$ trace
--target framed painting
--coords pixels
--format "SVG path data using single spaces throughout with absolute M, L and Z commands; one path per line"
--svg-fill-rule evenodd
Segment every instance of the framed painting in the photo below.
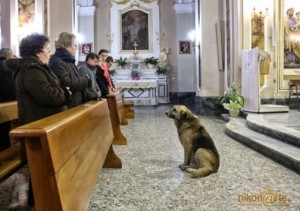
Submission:
M 36 15 L 35 12 L 36 3 L 35 0 L 18 0 L 18 27 L 19 32 L 18 36 L 20 41 L 21 39 L 29 34 L 35 26 L 34 25 L 36 21 L 35 18 Z
M 149 40 L 149 15 L 150 14 L 145 11 L 137 9 L 133 9 L 120 14 L 122 15 L 121 16 L 121 50 L 124 51 L 130 50 L 131 51 L 136 49 L 137 50 L 149 50 L 150 43 Z
M 159 5 L 156 1 L 152 1 L 147 3 L 143 3 L 139 1 L 129 0 L 121 4 L 113 0 L 110 10 L 110 17 L 119 17 L 117 18 L 111 18 L 110 22 L 111 44 L 110 48 L 111 50 L 111 55 L 116 58 L 123 57 L 152 57 L 150 56 L 158 57 L 160 50 L 160 41 L 159 37 L 160 33 Z
M 179 41 L 179 53 L 182 54 L 190 54 L 191 52 L 191 42 L 189 41 Z
M 283 80 L 300 80 L 300 0 L 279 0 L 279 20 L 280 24 L 279 25 L 278 36 L 279 38 L 277 42 L 278 46 L 279 46 L 278 51 L 279 71 L 281 71 L 281 78 L 283 75 Z
M 84 43 L 80 45 L 80 49 L 81 55 L 86 55 L 92 52 L 92 43 Z

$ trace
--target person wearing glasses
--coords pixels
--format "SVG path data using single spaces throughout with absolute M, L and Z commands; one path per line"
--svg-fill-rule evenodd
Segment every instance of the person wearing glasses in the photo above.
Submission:
M 52 69 L 59 79 L 62 86 L 66 86 L 70 87 L 70 91 L 72 92 L 72 98 L 70 104 L 67 106 L 70 108 L 77 106 L 89 100 L 86 95 L 86 89 L 91 86 L 91 79 L 85 76 L 83 77 L 79 76 L 77 67 L 75 64 L 75 57 L 77 50 L 77 44 L 76 37 L 74 34 L 67 32 L 61 32 L 55 42 L 55 46 L 56 50 L 49 63 L 50 68 Z
M 20 56 L 23 58 L 19 60 L 18 67 L 14 74 L 15 81 L 15 85 L 19 111 L 18 112 L 19 118 L 18 120 L 21 125 L 43 118 L 67 109 L 66 105 L 67 105 L 71 97 L 71 93 L 69 91 L 69 87 L 65 86 L 61 86 L 57 77 L 54 73 L 48 66 L 50 58 L 50 45 L 49 38 L 45 35 L 34 33 L 22 39 L 20 46 Z
M 64 86 L 61 86 L 57 77 L 52 70 L 47 66 L 50 59 L 50 42 L 48 37 L 42 34 L 34 33 L 22 39 L 19 48 L 21 59 L 18 59 L 18 64 L 14 64 L 15 71 L 14 74 L 15 86 L 18 105 L 18 124 L 22 125 L 47 117 L 67 109 L 67 105 L 71 97 L 71 93 L 68 87 Z M 29 189 L 28 204 L 32 206 L 34 205 L 31 183 L 30 182 Z

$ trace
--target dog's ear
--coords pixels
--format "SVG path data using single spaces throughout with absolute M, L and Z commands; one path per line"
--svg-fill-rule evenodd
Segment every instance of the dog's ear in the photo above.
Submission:
M 181 118 L 182 119 L 186 119 L 187 117 L 187 112 L 185 110 L 181 110 L 181 116 L 180 114 Z

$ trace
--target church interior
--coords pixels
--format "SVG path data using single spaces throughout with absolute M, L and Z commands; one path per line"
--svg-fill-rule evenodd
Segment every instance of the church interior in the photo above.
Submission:
M 87 55 L 92 52 L 97 54 L 100 49 L 107 49 L 114 62 L 109 71 L 112 81 L 118 90 L 115 94 L 109 94 L 104 100 L 89 102 L 54 115 L 20 127 L 15 124 L 18 117 L 17 102 L 0 102 L 0 123 L 9 122 L 11 147 L 0 152 L 0 211 L 13 210 L 87 210 L 91 211 L 177 210 L 299 210 L 300 170 L 300 55 L 300 0 L 132 0 L 0 0 L 0 48 L 10 48 L 16 57 L 20 57 L 20 41 L 34 32 L 49 36 L 51 54 L 55 52 L 55 42 L 61 32 L 72 32 L 77 39 L 76 64 L 84 63 Z M 218 171 L 202 178 L 191 178 L 189 171 L 182 169 L 182 161 L 186 161 L 186 147 L 179 131 L 177 119 L 168 119 L 168 111 L 175 105 L 185 105 L 207 130 L 218 150 L 220 162 Z M 28 188 L 32 184 L 35 206 L 28 205 Z

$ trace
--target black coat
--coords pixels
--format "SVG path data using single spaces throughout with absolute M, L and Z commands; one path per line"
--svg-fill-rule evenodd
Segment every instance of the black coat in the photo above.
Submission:
M 14 67 L 11 68 L 10 65 L 15 62 L 16 63 L 19 61 L 16 59 L 10 59 L 8 60 L 4 60 L 0 61 L 0 102 L 15 101 L 16 99 L 16 94 L 13 77 Z
M 20 59 L 19 66 L 15 73 L 15 84 L 17 97 L 18 107 L 18 116 L 19 124 L 22 125 L 37 120 L 41 119 L 65 110 L 67 109 L 67 104 L 69 103 L 70 97 L 69 93 L 66 89 L 61 87 L 58 79 L 51 69 L 45 64 L 41 63 L 38 59 L 34 57 L 29 57 L 31 58 Z
M 85 91 L 88 86 L 88 78 L 79 76 L 77 67 L 76 67 L 75 63 L 75 59 L 66 49 L 62 48 L 57 48 L 55 53 L 51 59 L 49 63 L 49 67 L 51 68 L 58 78 L 62 87 L 70 87 L 70 89 L 72 93 L 72 98 L 70 104 L 68 105 L 70 109 L 71 108 L 77 106 L 87 101 Z
M 109 95 L 109 90 L 108 86 L 109 84 L 106 77 L 104 75 L 104 70 L 102 69 L 98 66 L 97 67 L 96 76 L 96 80 L 99 87 L 101 91 L 101 97 L 105 98 L 108 93 Z

